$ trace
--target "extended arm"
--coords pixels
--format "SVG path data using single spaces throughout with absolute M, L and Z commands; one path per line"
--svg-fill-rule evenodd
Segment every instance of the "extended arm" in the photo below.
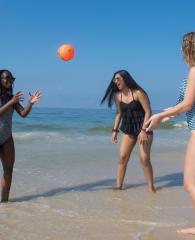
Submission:
M 189 72 L 187 85 L 184 96 L 183 101 L 182 101 L 175 106 L 173 107 L 168 108 L 167 110 L 158 114 L 153 115 L 146 123 L 146 125 L 149 124 L 147 131 L 157 127 L 159 122 L 164 118 L 166 117 L 175 116 L 181 113 L 189 111 L 192 107 L 195 102 L 195 67 L 192 67 Z
M 20 91 L 18 92 L 6 103 L 1 107 L 0 108 L 0 115 L 4 114 L 9 108 L 23 100 L 23 95 Z
M 22 117 L 26 117 L 29 113 L 30 112 L 33 105 L 35 103 L 39 100 L 41 96 L 41 92 L 40 91 L 36 91 L 34 95 L 33 96 L 30 92 L 29 95 L 29 101 L 26 107 L 25 108 L 21 105 L 20 104 L 20 103 L 15 104 L 15 108 L 18 114 Z

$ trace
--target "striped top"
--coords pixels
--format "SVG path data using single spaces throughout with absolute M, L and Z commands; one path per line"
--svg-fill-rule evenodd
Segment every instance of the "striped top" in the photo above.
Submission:
M 195 130 L 195 102 L 191 110 L 187 112 L 186 111 L 187 123 L 190 130 Z M 184 94 L 187 86 L 187 79 L 185 78 L 182 82 L 182 83 L 179 89 L 179 97 L 177 102 L 175 103 L 177 104 L 183 101 L 184 98 Z

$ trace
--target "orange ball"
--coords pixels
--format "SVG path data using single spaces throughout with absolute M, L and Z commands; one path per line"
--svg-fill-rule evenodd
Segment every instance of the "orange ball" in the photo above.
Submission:
M 61 45 L 58 49 L 58 56 L 61 60 L 68 61 L 72 59 L 74 55 L 74 49 L 71 45 L 67 44 L 63 44 L 65 45 Z

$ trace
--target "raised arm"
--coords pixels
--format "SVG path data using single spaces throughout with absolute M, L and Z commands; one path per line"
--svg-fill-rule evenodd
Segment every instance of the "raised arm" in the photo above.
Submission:
M 26 117 L 29 113 L 30 112 L 32 107 L 34 103 L 38 102 L 41 97 L 41 92 L 39 91 L 37 91 L 33 94 L 29 93 L 29 101 L 26 107 L 25 108 L 18 102 L 19 103 L 15 104 L 15 108 L 18 114 L 22 117 Z
M 23 95 L 21 91 L 18 92 L 6 103 L 1 107 L 0 108 L 0 116 L 6 112 L 10 107 L 15 106 L 13 105 L 20 103 L 18 102 L 23 100 Z

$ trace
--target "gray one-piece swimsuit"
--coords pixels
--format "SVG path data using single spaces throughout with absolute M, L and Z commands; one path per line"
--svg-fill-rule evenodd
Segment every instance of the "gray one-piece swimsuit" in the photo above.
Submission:
M 12 119 L 14 108 L 12 107 L 10 107 L 7 111 L 0 115 L 0 145 L 4 144 L 7 139 L 12 136 Z M 1 98 L 0 101 L 0 108 L 3 105 L 2 102 Z

